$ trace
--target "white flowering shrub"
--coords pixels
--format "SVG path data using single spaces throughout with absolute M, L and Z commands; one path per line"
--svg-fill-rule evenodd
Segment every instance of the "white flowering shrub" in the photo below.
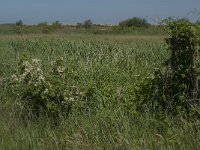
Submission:
M 51 66 L 49 70 L 45 73 L 44 72 L 41 65 L 41 61 L 37 59 L 32 59 L 31 61 L 25 60 L 21 61 L 19 65 L 19 73 L 12 75 L 11 79 L 12 81 L 12 87 L 14 96 L 18 96 L 20 100 L 17 104 L 23 109 L 27 109 L 32 111 L 34 115 L 38 116 L 42 113 L 46 113 L 51 116 L 55 117 L 59 117 L 61 115 L 68 115 L 71 110 L 73 105 L 79 103 L 85 97 L 83 92 L 80 92 L 78 86 L 71 86 L 67 84 L 66 79 L 66 71 L 61 58 L 55 61 L 51 62 Z

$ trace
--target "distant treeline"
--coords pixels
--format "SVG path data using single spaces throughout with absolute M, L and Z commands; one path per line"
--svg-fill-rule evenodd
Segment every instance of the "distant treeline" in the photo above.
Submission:
M 165 33 L 163 26 L 164 25 L 154 25 L 148 22 L 146 19 L 137 17 L 133 17 L 133 18 L 128 19 L 121 21 L 120 21 L 118 25 L 114 25 L 98 24 L 93 23 L 91 19 L 86 20 L 80 23 L 74 24 L 63 24 L 59 21 L 56 21 L 51 24 L 48 24 L 48 22 L 43 22 L 39 23 L 36 25 L 28 25 L 24 24 L 22 20 L 16 21 L 16 23 L 8 24 L 1 24 L 0 27 L 0 33 L 1 35 L 8 34 L 43 34 L 60 33 L 64 34 L 69 33 L 81 33 L 102 34 L 125 34 L 146 35 L 164 35 Z

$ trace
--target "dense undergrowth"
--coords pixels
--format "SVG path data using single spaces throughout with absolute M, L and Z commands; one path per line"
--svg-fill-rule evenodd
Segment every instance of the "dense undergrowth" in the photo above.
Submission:
M 138 101 L 136 92 L 140 85 L 152 78 L 154 75 L 155 68 L 165 69 L 165 62 L 170 56 L 170 52 L 167 45 L 163 43 L 151 43 L 139 42 L 119 43 L 111 41 L 94 41 L 74 40 L 66 38 L 50 38 L 44 39 L 36 39 L 0 40 L 0 116 L 1 120 L 0 125 L 0 144 L 2 149 L 154 149 L 198 149 L 200 146 L 200 137 L 199 120 L 187 120 L 183 117 L 177 116 L 172 116 L 159 111 L 160 115 L 146 111 L 139 113 L 136 108 L 136 104 Z
M 166 38 L 166 41 L 169 46 L 170 56 L 166 61 L 165 64 L 166 67 L 164 73 L 162 70 L 164 69 L 156 69 L 153 77 L 145 83 L 141 85 L 139 92 L 137 94 L 138 100 L 138 104 L 137 106 L 140 110 L 144 106 L 143 111 L 149 110 L 151 112 L 158 114 L 166 113 L 174 116 L 179 115 L 184 116 L 189 119 L 199 118 L 200 114 L 199 109 L 200 109 L 199 104 L 199 94 L 200 92 L 199 87 L 200 83 L 199 78 L 199 70 L 200 66 L 199 62 L 200 40 L 199 36 L 200 36 L 199 32 L 200 26 L 196 24 L 192 23 L 185 19 L 177 20 L 167 21 L 169 33 L 169 37 Z

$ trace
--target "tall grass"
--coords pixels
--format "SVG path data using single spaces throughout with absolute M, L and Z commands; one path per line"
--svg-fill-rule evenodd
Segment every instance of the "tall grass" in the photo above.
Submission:
M 1 120 L 0 125 L 0 145 L 1 149 L 154 149 L 198 149 L 200 146 L 199 121 L 193 122 L 189 122 L 179 118 L 163 117 L 163 120 L 159 120 L 149 114 L 141 116 L 135 110 L 134 102 L 138 100 L 134 98 L 134 91 L 138 84 L 152 73 L 155 67 L 161 67 L 168 55 L 167 46 L 163 43 L 127 42 L 102 41 L 94 40 L 76 40 L 68 38 L 49 38 L 31 39 L 0 40 L 0 116 Z M 79 85 L 83 87 L 92 88 L 94 92 L 95 100 L 91 107 L 97 107 L 95 111 L 89 109 L 87 113 L 81 113 L 75 110 L 67 117 L 62 119 L 60 123 L 56 125 L 48 118 L 40 118 L 40 120 L 29 120 L 26 116 L 20 117 L 21 111 L 15 104 L 17 97 L 14 98 L 10 96 L 10 91 L 7 84 L 10 76 L 18 71 L 18 63 L 20 59 L 24 54 L 30 58 L 37 58 L 42 60 L 44 70 L 48 70 L 49 63 L 56 58 L 62 56 L 65 62 L 64 64 L 70 73 L 68 77 L 68 83 L 75 85 Z

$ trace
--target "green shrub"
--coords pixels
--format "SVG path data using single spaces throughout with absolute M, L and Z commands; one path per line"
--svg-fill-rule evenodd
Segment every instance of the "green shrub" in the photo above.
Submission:
M 141 84 L 137 91 L 136 97 L 139 101 L 137 105 L 138 110 L 149 110 L 153 112 L 158 114 L 161 112 L 172 114 L 174 115 L 181 114 L 188 117 L 195 115 L 199 115 L 199 105 L 200 103 L 199 98 L 200 94 L 199 85 L 200 74 L 199 76 L 200 64 L 199 52 L 200 50 L 200 41 L 198 32 L 199 26 L 190 22 L 184 18 L 179 20 L 173 20 L 167 21 L 167 25 L 170 37 L 166 39 L 167 43 L 171 52 L 171 56 L 169 60 L 166 61 L 166 65 L 164 74 L 161 70 L 157 69 L 152 78 L 148 79 Z
M 31 113 L 38 117 L 41 114 L 46 114 L 54 118 L 58 118 L 62 116 L 67 116 L 72 110 L 72 106 L 79 105 L 83 99 L 87 99 L 83 92 L 81 92 L 79 86 L 68 85 L 67 80 L 67 76 L 66 69 L 63 65 L 62 58 L 55 61 L 51 62 L 51 67 L 47 73 L 44 73 L 41 65 L 41 61 L 37 59 L 33 59 L 30 61 L 26 60 L 22 60 L 19 64 L 19 73 L 12 75 L 12 87 L 14 96 L 19 98 L 18 105 L 22 110 L 24 109 L 33 112 Z
M 20 20 L 16 22 L 16 26 L 23 26 L 24 24 L 22 20 Z
M 49 34 L 51 32 L 51 28 L 48 24 L 48 22 L 42 22 L 37 25 L 40 31 L 45 34 Z
M 91 19 L 87 19 L 89 20 L 85 20 L 83 23 L 83 27 L 87 29 L 91 28 L 93 24 Z
M 58 29 L 62 28 L 62 23 L 61 25 L 60 21 L 56 21 L 52 23 L 52 26 L 54 29 Z
M 76 25 L 76 29 L 79 29 L 83 27 L 83 24 L 81 23 L 77 23 Z
M 40 24 L 39 22 L 37 26 L 41 27 L 48 26 L 48 22 L 41 22 Z
M 119 26 L 126 27 L 147 27 L 151 25 L 147 22 L 147 20 L 142 18 L 136 17 L 131 18 L 120 22 L 119 21 Z

